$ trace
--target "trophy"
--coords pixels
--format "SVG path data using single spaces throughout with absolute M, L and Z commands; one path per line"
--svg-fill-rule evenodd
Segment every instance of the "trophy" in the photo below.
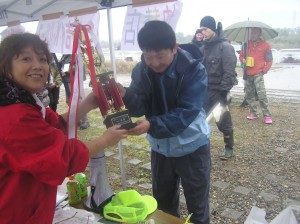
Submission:
M 96 38 L 92 37 L 95 46 L 91 46 L 90 38 L 88 34 L 87 26 L 79 24 L 75 18 L 75 27 L 73 48 L 72 63 L 73 64 L 75 56 L 75 52 L 79 51 L 82 55 L 83 61 L 90 71 L 91 81 L 93 91 L 99 102 L 99 108 L 105 124 L 107 128 L 116 124 L 120 124 L 122 128 L 128 129 L 134 127 L 136 124 L 132 122 L 127 109 L 125 107 L 117 85 L 113 76 L 113 72 L 109 72 L 101 73 L 102 58 L 99 52 L 101 52 L 97 47 L 96 42 L 97 44 Z M 103 151 L 100 151 L 95 157 L 91 158 L 89 163 L 91 176 L 90 181 L 91 191 L 83 205 L 86 210 L 99 213 L 103 213 L 103 209 L 106 204 L 110 202 L 114 194 L 108 182 L 105 160 L 105 155 Z
M 101 73 L 102 59 L 99 53 L 95 47 L 91 46 L 91 50 L 87 45 L 87 39 L 82 30 L 80 32 L 81 49 L 84 62 L 87 67 L 92 69 L 93 64 L 95 69 L 97 81 L 97 88 L 94 88 L 96 86 L 93 86 L 93 92 L 94 90 L 96 96 L 98 96 L 99 103 L 99 107 L 101 114 L 104 119 L 104 123 L 107 128 L 117 124 L 121 125 L 121 128 L 128 129 L 132 128 L 136 126 L 136 124 L 132 122 L 131 118 L 127 109 L 126 109 L 122 98 L 113 75 L 113 71 Z M 88 50 L 91 53 L 93 62 L 91 65 L 90 60 L 88 56 Z

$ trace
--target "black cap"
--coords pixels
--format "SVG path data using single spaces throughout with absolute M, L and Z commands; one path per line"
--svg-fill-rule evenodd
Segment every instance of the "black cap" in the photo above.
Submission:
M 200 28 L 205 27 L 210 29 L 214 31 L 215 33 L 216 31 L 216 22 L 214 18 L 210 16 L 207 16 L 203 17 L 200 23 Z

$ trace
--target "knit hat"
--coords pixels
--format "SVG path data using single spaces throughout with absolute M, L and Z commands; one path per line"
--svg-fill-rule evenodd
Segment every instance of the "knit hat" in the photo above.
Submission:
M 198 33 L 202 33 L 202 30 L 201 29 L 197 29 L 195 33 L 195 35 Z
M 216 31 L 216 22 L 214 18 L 210 16 L 207 16 L 203 17 L 200 23 L 200 28 L 205 27 L 210 29 L 214 31 L 215 33 Z

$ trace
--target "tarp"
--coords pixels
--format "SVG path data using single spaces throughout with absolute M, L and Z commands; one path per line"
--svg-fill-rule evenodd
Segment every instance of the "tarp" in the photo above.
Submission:
M 132 0 L 116 0 L 112 1 L 106 0 L 0 0 L 0 26 L 5 26 L 12 22 L 18 21 L 20 23 L 26 22 L 37 21 L 44 19 L 51 19 L 51 17 L 57 18 L 60 15 L 65 15 L 76 14 L 78 10 L 86 9 L 90 9 L 97 10 L 124 6 L 132 4 Z
M 108 8 L 113 8 L 130 5 L 136 6 L 154 4 L 174 1 L 176 0 L 0 0 L 0 26 L 6 26 L 13 22 L 15 26 L 15 22 L 22 23 L 26 22 L 37 21 L 45 19 L 57 18 L 62 15 L 67 15 L 78 14 L 78 10 L 87 9 L 87 10 L 91 9 L 95 11 Z M 89 13 L 83 12 L 84 15 Z

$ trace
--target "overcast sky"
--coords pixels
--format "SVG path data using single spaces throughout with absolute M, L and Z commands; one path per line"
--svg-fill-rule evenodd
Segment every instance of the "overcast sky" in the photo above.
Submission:
M 248 20 L 260 21 L 265 23 L 274 28 L 289 28 L 300 27 L 300 0 L 248 0 L 243 1 L 237 0 L 210 0 L 206 1 L 202 0 L 181 0 L 183 3 L 182 13 L 177 25 L 176 32 L 182 32 L 187 35 L 193 35 L 195 31 L 199 26 L 200 21 L 204 16 L 209 15 L 213 16 L 217 22 L 222 22 L 224 28 L 236 22 Z M 119 7 L 121 8 L 112 9 L 113 35 L 115 40 L 121 39 L 123 23 L 126 12 L 126 7 Z M 100 39 L 104 40 L 108 40 L 108 34 L 106 10 L 100 10 Z M 34 25 L 24 24 L 26 31 L 35 32 L 37 23 L 32 23 Z M 1 27 L 0 32 L 5 28 Z

